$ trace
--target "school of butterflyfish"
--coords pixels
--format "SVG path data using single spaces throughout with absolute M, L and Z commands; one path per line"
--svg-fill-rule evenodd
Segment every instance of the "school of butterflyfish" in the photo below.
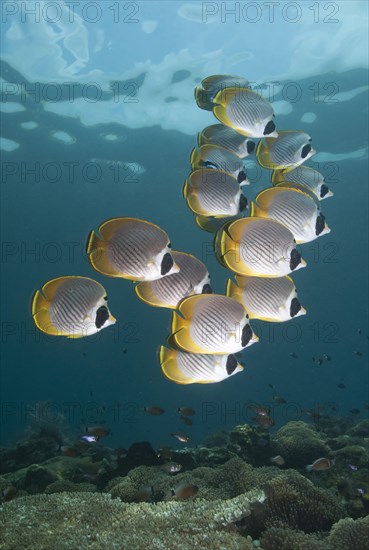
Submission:
M 169 237 L 164 230 L 148 221 L 127 217 L 109 219 L 90 232 L 87 244 L 87 255 L 92 268 L 107 277 L 118 277 L 136 282 L 135 291 L 139 299 L 151 306 L 173 309 L 167 346 L 161 346 L 159 352 L 160 367 L 166 378 L 178 384 L 220 382 L 243 370 L 235 354 L 259 341 L 250 324 L 250 318 L 270 322 L 283 322 L 307 313 L 299 301 L 291 273 L 307 265 L 295 245 L 309 242 L 330 231 L 320 210 L 320 201 L 333 195 L 319 172 L 302 164 L 315 154 L 309 134 L 296 130 L 277 131 L 272 105 L 250 86 L 245 78 L 228 75 L 215 75 L 204 79 L 194 92 L 198 107 L 213 112 L 219 123 L 207 127 L 198 133 L 197 145 L 190 154 L 191 171 L 183 186 L 183 195 L 198 227 L 215 235 L 214 248 L 217 260 L 234 274 L 234 280 L 228 279 L 224 295 L 213 293 L 207 268 L 202 262 L 190 254 L 172 250 Z M 106 291 L 101 284 L 87 277 L 63 276 L 46 282 L 34 295 L 32 302 L 32 316 L 37 327 L 46 334 L 77 338 L 93 334 L 117 322 L 108 309 Z M 243 160 L 252 153 L 256 154 L 258 164 L 271 173 L 272 186 L 260 191 L 250 205 L 243 191 L 250 184 Z M 257 147 L 251 138 L 260 138 Z

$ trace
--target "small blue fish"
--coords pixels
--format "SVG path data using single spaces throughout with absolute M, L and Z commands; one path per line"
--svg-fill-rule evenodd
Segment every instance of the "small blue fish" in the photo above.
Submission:
M 84 441 L 88 443 L 93 443 L 97 441 L 97 436 L 91 435 L 84 435 L 80 438 Z

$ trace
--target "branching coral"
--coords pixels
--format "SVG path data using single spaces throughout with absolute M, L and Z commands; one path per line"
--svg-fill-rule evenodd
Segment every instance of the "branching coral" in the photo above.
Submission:
M 45 492 L 48 494 L 64 492 L 96 492 L 96 486 L 92 484 L 88 483 L 75 483 L 71 481 L 65 480 L 57 480 L 46 487 Z

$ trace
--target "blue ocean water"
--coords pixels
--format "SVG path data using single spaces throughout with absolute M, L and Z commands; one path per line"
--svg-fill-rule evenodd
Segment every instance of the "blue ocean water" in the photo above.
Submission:
M 2 299 L 1 430 L 2 444 L 11 444 L 21 438 L 27 425 L 27 410 L 37 402 L 48 402 L 47 417 L 63 413 L 69 433 L 82 434 L 86 425 L 106 425 L 112 432 L 104 442 L 111 447 L 127 447 L 135 441 L 149 441 L 155 447 L 165 445 L 180 446 L 169 433 L 184 430 L 196 446 L 214 432 L 250 421 L 250 402 L 272 406 L 277 429 L 290 420 L 307 419 L 302 410 L 310 408 L 346 417 L 354 407 L 367 417 L 368 392 L 368 72 L 362 60 L 347 59 L 338 52 L 327 52 L 315 66 L 306 58 L 296 65 L 293 46 L 301 29 L 315 37 L 316 29 L 288 25 L 278 13 L 273 23 L 258 21 L 258 29 L 272 29 L 276 43 L 286 42 L 280 53 L 263 34 L 257 43 L 257 32 L 250 21 L 222 18 L 221 3 L 211 3 L 220 18 L 209 25 L 199 17 L 198 7 L 178 15 L 182 2 L 137 2 L 136 22 L 121 21 L 129 14 L 121 1 L 108 14 L 119 8 L 121 27 L 103 18 L 93 24 L 77 11 L 88 54 L 70 38 L 77 26 L 39 21 L 4 19 L 5 29 L 2 91 L 4 103 L 13 106 L 3 109 L 1 135 L 4 139 L 2 154 Z M 229 272 L 219 265 L 213 253 L 213 236 L 198 229 L 182 195 L 182 185 L 189 173 L 189 155 L 196 142 L 196 132 L 215 121 L 211 113 L 200 112 L 193 98 L 193 89 L 203 77 L 219 72 L 243 75 L 253 81 L 265 82 L 263 89 L 277 105 L 276 118 L 277 129 L 302 129 L 310 134 L 318 154 L 306 163 L 322 172 L 335 196 L 321 204 L 332 233 L 300 247 L 308 266 L 294 275 L 300 298 L 309 314 L 284 324 L 252 323 L 261 341 L 243 352 L 244 372 L 220 384 L 179 386 L 163 378 L 156 353 L 169 334 L 171 311 L 150 307 L 136 299 L 131 282 L 108 278 L 91 270 L 84 251 L 89 231 L 112 217 L 132 216 L 153 221 L 168 232 L 174 249 L 191 253 L 207 264 L 215 292 L 223 293 Z M 31 295 L 48 280 L 63 275 L 81 275 L 94 278 L 106 287 L 110 308 L 119 323 L 91 337 L 75 340 L 49 337 L 36 330 L 30 312 Z M 248 168 L 254 182 L 244 190 L 249 200 L 271 183 L 269 173 L 260 170 L 253 155 Z M 192 428 L 183 427 L 177 413 L 178 406 L 191 406 L 197 411 Z M 157 418 L 144 413 L 143 406 L 161 405 L 167 413 Z M 349 30 L 354 23 L 343 9 L 337 28 Z M 249 45 L 241 45 L 241 36 L 251 28 L 254 36 Z M 288 403 L 277 406 L 271 398 L 277 393 Z M 311 59 L 318 57 L 319 39 L 312 46 Z M 100 90 L 98 99 L 85 95 L 88 82 L 91 94 Z M 23 63 L 21 53 L 29 49 L 28 63 Z M 317 25 L 324 39 L 324 21 Z M 32 128 L 21 126 L 31 121 L 37 124 Z

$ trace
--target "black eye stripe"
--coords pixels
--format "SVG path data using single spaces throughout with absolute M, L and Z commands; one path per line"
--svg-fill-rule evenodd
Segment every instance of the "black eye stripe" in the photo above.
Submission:
M 95 323 L 96 328 L 101 328 L 109 318 L 109 312 L 106 306 L 100 306 L 96 312 Z
M 321 234 L 325 227 L 325 218 L 323 214 L 319 214 L 316 220 L 315 231 L 315 232 L 317 236 Z
M 228 374 L 229 375 L 230 375 L 234 372 L 236 368 L 238 363 L 236 357 L 232 354 L 228 356 L 226 366 L 226 370 Z
M 242 347 L 246 347 L 252 338 L 253 334 L 252 330 L 249 324 L 246 324 L 243 329 L 242 332 L 241 343 Z
M 270 120 L 267 124 L 264 129 L 263 134 L 264 135 L 266 136 L 270 134 L 274 131 L 276 127 L 274 121 L 272 120 Z
M 297 315 L 297 314 L 301 309 L 301 305 L 299 301 L 296 297 L 294 297 L 291 302 L 290 309 L 290 314 L 291 318 L 292 318 Z
M 292 272 L 301 262 L 301 256 L 297 249 L 293 249 L 291 253 L 290 260 L 290 268 Z
M 301 151 L 301 158 L 306 158 L 306 157 L 310 152 L 312 148 L 310 144 L 305 144 L 307 145 L 304 145 Z
M 172 268 L 174 264 L 173 258 L 172 257 L 170 253 L 165 253 L 162 260 L 161 265 L 161 275 L 163 276 L 167 274 Z

